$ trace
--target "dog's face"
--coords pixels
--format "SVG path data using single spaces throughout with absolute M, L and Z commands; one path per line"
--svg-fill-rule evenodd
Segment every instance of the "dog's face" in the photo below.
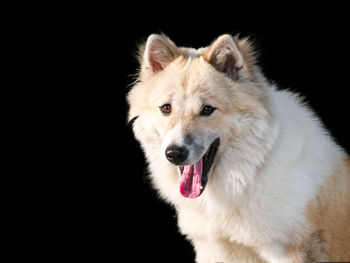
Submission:
M 238 42 L 227 35 L 219 37 L 211 46 L 197 50 L 184 48 L 179 48 L 165 36 L 151 35 L 141 50 L 140 54 L 141 66 L 139 81 L 133 88 L 128 96 L 130 107 L 129 119 L 137 118 L 134 127 L 135 135 L 142 145 L 148 158 L 152 155 L 160 156 L 159 162 L 166 162 L 176 167 L 180 177 L 180 191 L 183 196 L 192 198 L 199 197 L 207 183 L 208 177 L 221 153 L 230 142 L 244 137 L 255 114 L 261 110 L 263 103 L 263 97 L 257 83 L 258 74 L 254 70 L 254 59 L 249 43 L 245 40 Z

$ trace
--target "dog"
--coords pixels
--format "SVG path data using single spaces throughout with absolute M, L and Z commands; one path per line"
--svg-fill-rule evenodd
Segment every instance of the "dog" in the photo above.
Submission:
M 179 47 L 164 34 L 151 34 L 139 49 L 138 55 L 140 66 L 137 79 L 128 93 L 129 112 L 128 119 L 132 124 L 134 134 L 146 156 L 152 184 L 162 198 L 176 208 L 179 230 L 192 244 L 196 253 L 196 263 L 212 262 L 289 262 L 350 261 L 350 161 L 346 152 L 336 143 L 315 114 L 298 95 L 286 90 L 281 90 L 264 77 L 257 63 L 256 53 L 250 40 L 226 34 L 220 36 L 208 46 L 198 49 Z

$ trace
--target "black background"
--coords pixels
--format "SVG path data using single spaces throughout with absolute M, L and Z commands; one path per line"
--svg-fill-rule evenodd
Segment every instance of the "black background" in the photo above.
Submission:
M 127 105 L 125 97 L 129 90 L 138 66 L 135 56 L 137 45 L 146 39 L 149 34 L 162 32 L 170 37 L 177 45 L 197 48 L 209 45 L 218 35 L 226 33 L 250 36 L 259 52 L 259 62 L 266 77 L 276 82 L 282 88 L 287 88 L 305 95 L 309 104 L 318 114 L 337 141 L 349 151 L 348 128 L 349 105 L 347 92 L 348 88 L 349 35 L 348 22 L 341 6 L 298 6 L 258 7 L 254 10 L 250 7 L 210 3 L 193 7 L 170 3 L 145 7 L 136 4 L 132 7 L 118 7 L 112 6 L 77 8 L 69 14 L 73 22 L 65 26 L 68 32 L 60 32 L 65 36 L 62 42 L 68 47 L 70 59 L 67 69 L 80 68 L 75 72 L 69 71 L 71 75 L 77 73 L 73 90 L 66 92 L 73 104 L 79 101 L 73 114 L 74 118 L 71 139 L 75 142 L 67 156 L 80 155 L 80 158 L 67 158 L 74 168 L 70 169 L 69 196 L 62 221 L 62 230 L 65 234 L 62 251 L 74 251 L 78 257 L 110 258 L 121 263 L 120 256 L 130 263 L 141 257 L 143 262 L 193 262 L 194 254 L 190 245 L 177 231 L 175 210 L 159 199 L 149 183 L 143 154 L 127 124 Z

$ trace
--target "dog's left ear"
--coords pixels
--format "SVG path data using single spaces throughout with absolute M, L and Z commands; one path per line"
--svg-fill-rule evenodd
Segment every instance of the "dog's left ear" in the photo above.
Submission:
M 141 65 L 140 78 L 142 79 L 146 79 L 151 76 L 161 71 L 171 62 L 179 55 L 179 50 L 176 46 L 168 37 L 164 35 L 152 34 L 148 38 L 145 44 L 140 48 L 139 55 L 139 60 Z
M 250 53 L 250 45 L 246 39 L 242 40 L 235 39 L 230 35 L 226 34 L 221 36 L 212 43 L 209 47 L 204 57 L 207 61 L 219 71 L 226 74 L 230 78 L 235 81 L 238 80 L 241 75 L 247 73 L 247 66 L 246 61 L 248 53 Z M 246 53 L 245 55 L 242 51 Z

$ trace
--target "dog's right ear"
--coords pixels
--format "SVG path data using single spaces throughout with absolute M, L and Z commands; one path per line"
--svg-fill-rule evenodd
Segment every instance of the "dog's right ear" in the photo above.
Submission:
M 235 81 L 241 78 L 254 77 L 255 66 L 254 66 L 256 62 L 255 55 L 252 45 L 247 38 L 243 39 L 238 39 L 238 37 L 233 38 L 231 35 L 225 34 L 216 39 L 209 47 L 205 55 L 205 59 L 220 72 L 224 73 L 230 78 Z
M 140 75 L 140 79 L 142 80 L 146 79 L 151 76 L 162 70 L 172 61 L 180 54 L 179 50 L 173 42 L 169 38 L 164 35 L 151 34 L 148 38 L 145 44 L 140 47 L 139 54 L 139 59 L 141 67 Z
M 221 36 L 211 44 L 206 55 L 207 61 L 215 67 L 219 71 L 225 74 L 233 80 L 237 80 L 239 73 L 243 67 L 243 57 L 238 48 L 236 43 L 233 38 L 229 35 L 226 34 Z

